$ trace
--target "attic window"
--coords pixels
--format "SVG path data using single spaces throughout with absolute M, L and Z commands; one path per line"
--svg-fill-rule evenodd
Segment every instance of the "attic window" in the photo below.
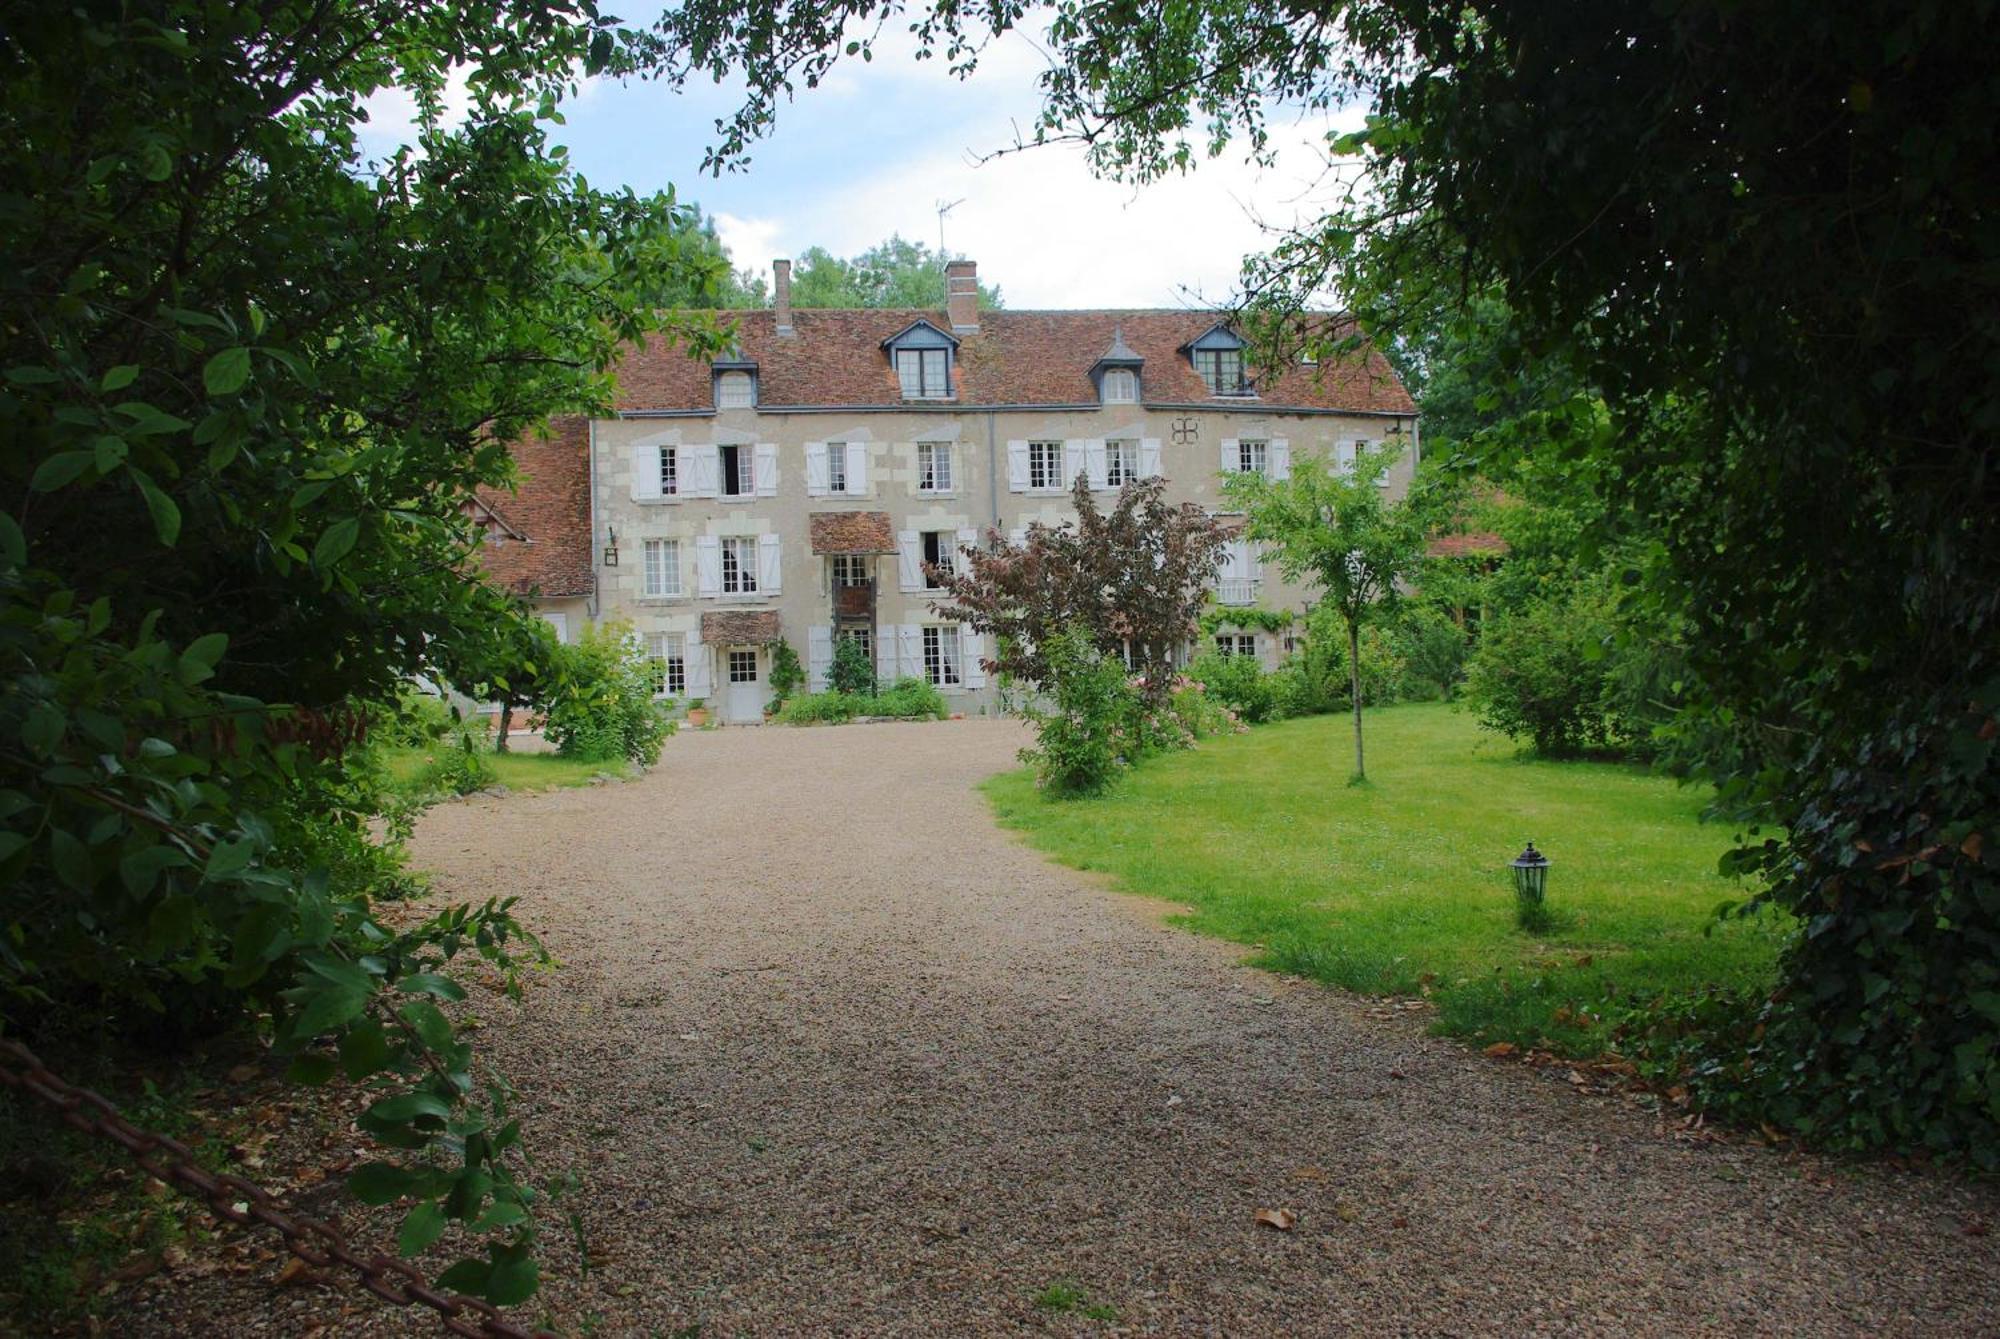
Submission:
M 717 407 L 721 409 L 740 409 L 754 407 L 756 401 L 754 379 L 748 371 L 726 371 L 718 374 L 716 384 Z
M 1211 396 L 1249 396 L 1255 393 L 1245 371 L 1245 342 L 1224 324 L 1218 324 L 1184 348 L 1196 373 L 1200 376 Z
M 941 400 L 953 397 L 952 364 L 958 340 L 925 320 L 919 320 L 882 343 L 897 377 L 901 398 L 908 400 Z
M 1101 400 L 1107 404 L 1127 404 L 1139 402 L 1139 376 L 1134 370 L 1122 368 L 1111 368 L 1103 373 L 1101 388 Z

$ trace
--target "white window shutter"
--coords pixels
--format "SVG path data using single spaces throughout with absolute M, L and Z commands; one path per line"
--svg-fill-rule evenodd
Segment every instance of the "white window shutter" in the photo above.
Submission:
M 984 688 L 987 677 L 982 658 L 984 654 L 984 637 L 968 625 L 960 625 L 961 672 L 963 685 L 969 688 Z
M 781 593 L 781 537 L 776 534 L 759 535 L 758 546 L 759 565 L 758 580 L 761 593 L 774 596 Z
M 922 564 L 922 548 L 920 535 L 915 531 L 900 531 L 898 535 L 898 554 L 899 588 L 905 592 L 921 591 L 924 587 Z
M 953 554 L 955 569 L 961 572 L 968 570 L 969 564 L 963 555 L 964 551 L 978 549 L 980 541 L 980 531 L 976 528 L 962 528 L 957 531 L 956 538 L 958 551 Z
M 1356 442 L 1350 439 L 1342 439 L 1335 442 L 1334 455 L 1335 474 L 1343 478 L 1354 473 L 1357 455 Z
M 1061 481 L 1062 491 L 1067 492 L 1080 473 L 1087 473 L 1088 469 L 1086 442 L 1080 439 L 1074 440 L 1065 440 L 1062 445 L 1062 459 L 1063 473 Z
M 1291 472 L 1291 453 L 1288 439 L 1274 438 L 1269 441 L 1267 447 L 1267 463 L 1270 477 L 1275 480 L 1288 480 Z
M 877 629 L 875 639 L 876 677 L 885 688 L 897 677 L 899 642 L 897 626 L 892 624 L 880 624 Z
M 1143 478 L 1159 478 L 1163 472 L 1161 439 L 1141 439 L 1139 454 L 1139 475 Z
M 868 491 L 867 471 L 868 449 L 865 443 L 850 442 L 845 444 L 846 464 L 846 490 L 849 495 L 866 495 Z
M 1238 439 L 1225 439 L 1220 441 L 1220 468 L 1223 473 L 1234 473 L 1240 471 L 1240 456 Z
M 832 630 L 829 626 L 811 626 L 808 630 L 809 653 L 808 658 L 808 690 L 815 693 L 826 691 L 833 653 Z
M 1097 491 L 1103 491 L 1109 489 L 1107 451 L 1105 439 L 1089 439 L 1084 443 L 1090 488 Z
M 828 460 L 828 444 L 824 442 L 807 442 L 805 446 L 807 493 L 809 497 L 824 497 L 830 490 L 830 474 Z
M 687 693 L 689 698 L 707 698 L 713 694 L 713 681 L 710 649 L 702 642 L 699 632 L 689 633 L 685 645 Z
M 688 477 L 683 489 L 691 496 L 712 498 L 720 495 L 720 461 L 719 448 L 713 445 L 682 448 L 683 463 Z
M 921 625 L 901 625 L 898 629 L 899 665 L 898 676 L 922 679 L 924 675 L 922 655 Z
M 721 576 L 720 539 L 715 536 L 698 536 L 695 541 L 695 548 L 698 597 L 715 598 L 720 594 Z
M 1011 529 L 1008 537 L 1010 545 L 1016 549 L 1025 548 L 1029 531 L 1025 528 Z
M 631 448 L 631 472 L 630 497 L 636 501 L 656 500 L 662 497 L 660 446 L 656 445 L 639 445 Z
M 773 497 L 777 496 L 779 479 L 778 446 L 773 443 L 757 443 L 754 448 L 754 480 L 757 497 Z
M 1007 444 L 1008 455 L 1009 491 L 1020 493 L 1028 491 L 1030 478 L 1028 444 L 1027 440 L 1010 440 Z

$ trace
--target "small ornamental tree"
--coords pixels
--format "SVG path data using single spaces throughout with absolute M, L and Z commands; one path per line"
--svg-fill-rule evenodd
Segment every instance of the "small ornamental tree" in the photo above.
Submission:
M 1387 452 L 1363 452 L 1347 472 L 1331 471 L 1323 459 L 1309 458 L 1298 463 L 1289 479 L 1280 481 L 1250 472 L 1229 477 L 1225 493 L 1248 511 L 1247 536 L 1266 545 L 1288 579 L 1306 579 L 1319 586 L 1346 626 L 1354 730 L 1354 780 L 1365 780 L 1362 717 L 1360 631 L 1363 624 L 1395 604 L 1399 583 L 1415 572 L 1422 553 L 1423 532 L 1404 508 L 1384 502 L 1380 481 L 1393 460 Z
M 995 637 L 996 650 L 987 667 L 1045 690 L 1053 686 L 1054 672 L 1044 649 L 1060 631 L 1077 629 L 1106 657 L 1122 658 L 1129 643 L 1132 667 L 1149 702 L 1160 703 L 1170 691 L 1173 652 L 1191 636 L 1220 563 L 1224 535 L 1219 523 L 1196 504 L 1171 505 L 1164 498 L 1164 479 L 1145 479 L 1126 484 L 1111 512 L 1100 511 L 1085 478 L 1080 475 L 1071 493 L 1077 520 L 1054 527 L 1031 525 L 1023 543 L 969 550 L 954 570 L 932 569 L 933 578 L 946 594 L 932 608 Z

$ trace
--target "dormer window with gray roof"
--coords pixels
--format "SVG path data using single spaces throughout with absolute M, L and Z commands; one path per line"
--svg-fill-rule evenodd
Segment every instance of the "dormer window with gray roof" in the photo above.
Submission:
M 1184 347 L 1194 369 L 1202 378 L 1211 396 L 1255 396 L 1255 391 L 1247 375 L 1245 363 L 1246 342 L 1224 324 L 1218 324 Z
M 715 408 L 720 410 L 754 408 L 758 400 L 758 385 L 757 362 L 740 357 L 733 349 L 730 357 L 716 359 L 712 365 Z
M 899 379 L 902 398 L 909 400 L 939 400 L 953 398 L 952 362 L 959 340 L 925 320 L 919 320 L 882 344 Z
M 1120 326 L 1115 328 L 1111 345 L 1091 369 L 1091 376 L 1098 390 L 1100 404 L 1135 404 L 1141 401 L 1143 358 L 1127 345 Z

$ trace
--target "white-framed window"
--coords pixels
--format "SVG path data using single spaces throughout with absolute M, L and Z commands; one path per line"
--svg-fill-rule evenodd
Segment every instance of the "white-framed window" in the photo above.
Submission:
M 1108 404 L 1138 403 L 1140 387 L 1138 372 L 1128 368 L 1114 368 L 1105 370 L 1101 382 L 1101 401 Z
M 1268 445 L 1266 441 L 1257 439 L 1241 439 L 1238 443 L 1238 472 L 1263 474 L 1267 472 L 1268 464 Z
M 1114 489 L 1121 488 L 1139 477 L 1139 443 L 1134 440 L 1112 440 L 1105 443 L 1106 477 L 1107 486 Z
M 1250 633 L 1226 634 L 1216 636 L 1216 646 L 1218 653 L 1226 656 L 1235 655 L 1254 657 L 1257 653 L 1255 635 Z
M 647 635 L 647 654 L 653 676 L 655 696 L 680 696 L 685 694 L 687 684 L 684 634 L 655 632 Z
M 756 492 L 755 469 L 755 451 L 750 445 L 723 445 L 718 448 L 720 460 L 720 492 L 722 496 L 737 497 L 754 496 Z
M 1248 394 L 1250 389 L 1245 376 L 1242 349 L 1198 349 L 1193 352 L 1193 365 L 1213 396 L 1234 396 Z
M 677 496 L 679 492 L 678 455 L 676 447 L 664 446 L 659 449 L 661 496 Z
M 953 488 L 952 459 L 950 443 L 919 443 L 917 447 L 918 491 L 925 493 L 950 493 Z
M 829 556 L 829 582 L 833 588 L 844 588 L 865 585 L 869 578 L 868 569 L 869 557 L 857 554 L 835 554 Z
M 961 683 L 960 662 L 960 629 L 956 626 L 925 625 L 922 629 L 922 653 L 925 678 L 934 687 L 956 686 Z
M 1120 651 L 1121 662 L 1128 672 L 1137 670 L 1138 664 L 1138 653 L 1134 643 L 1129 637 L 1121 640 Z
M 672 539 L 647 539 L 643 545 L 643 594 L 648 597 L 676 597 L 683 594 L 679 541 Z
M 948 398 L 950 394 L 949 375 L 949 350 L 941 348 L 899 349 L 896 353 L 896 365 L 903 397 L 907 399 L 925 399 Z
M 1063 449 L 1061 441 L 1029 441 L 1028 446 L 1028 482 L 1031 489 L 1060 489 L 1064 487 L 1062 459 Z
M 720 540 L 721 586 L 723 594 L 750 594 L 758 591 L 757 540 L 755 536 L 729 536 Z
M 828 492 L 834 494 L 845 494 L 848 490 L 848 481 L 849 477 L 846 445 L 842 443 L 827 443 Z
M 753 683 L 758 681 L 757 651 L 753 649 L 730 649 L 727 654 L 727 674 L 729 683 Z
M 954 531 L 924 531 L 921 537 L 923 570 L 927 589 L 938 589 L 939 575 L 948 575 L 956 571 L 956 536 Z
M 717 377 L 717 401 L 719 409 L 737 409 L 755 407 L 754 379 L 748 371 L 725 371 Z

